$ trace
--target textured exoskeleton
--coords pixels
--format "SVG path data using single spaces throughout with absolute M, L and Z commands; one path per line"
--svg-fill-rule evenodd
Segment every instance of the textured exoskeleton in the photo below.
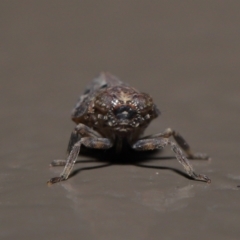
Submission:
M 207 155 L 201 153 L 197 154 L 192 153 L 188 144 L 179 133 L 169 128 L 162 133 L 140 138 L 144 131 L 151 121 L 158 116 L 160 112 L 149 95 L 145 93 L 140 92 L 136 89 L 121 81 L 116 77 L 108 73 L 103 72 L 98 77 L 93 80 L 80 97 L 72 113 L 72 120 L 77 124 L 71 136 L 68 147 L 69 156 L 66 161 L 62 160 L 53 160 L 52 166 L 66 165 L 60 176 L 50 179 L 48 183 L 50 184 L 65 180 L 69 177 L 80 151 L 82 145 L 88 148 L 99 149 L 107 149 L 115 147 L 117 153 L 122 150 L 123 143 L 127 143 L 131 148 L 137 151 L 141 151 L 161 149 L 168 145 L 170 146 L 176 157 L 190 177 L 197 180 L 204 181 L 209 183 L 211 181 L 207 176 L 195 173 L 189 162 L 178 145 L 184 150 L 188 158 L 195 159 L 208 159 Z M 175 139 L 176 143 L 170 140 L 171 135 Z

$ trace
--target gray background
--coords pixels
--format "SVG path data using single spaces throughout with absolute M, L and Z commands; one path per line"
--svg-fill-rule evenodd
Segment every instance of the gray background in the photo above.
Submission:
M 0 100 L 1 118 L 0 129 L 1 133 L 0 204 L 0 239 L 129 239 L 134 240 L 153 239 L 239 239 L 240 205 L 240 182 L 239 131 L 240 101 L 239 94 L 240 84 L 239 80 L 240 28 L 239 1 L 139 1 L 0 1 Z M 74 167 L 80 171 L 67 181 L 48 187 L 45 183 L 50 177 L 59 175 L 63 168 L 49 168 L 49 164 L 53 159 L 66 157 L 67 142 L 74 125 L 70 119 L 70 112 L 85 85 L 102 70 L 108 70 L 142 91 L 150 93 L 162 113 L 161 117 L 153 122 L 146 133 L 155 133 L 163 131 L 167 127 L 171 127 L 181 132 L 195 150 L 207 152 L 212 156 L 212 161 L 191 161 L 197 173 L 205 173 L 212 179 L 212 183 L 208 184 L 191 180 L 186 177 L 183 170 L 169 149 L 141 163 L 141 167 L 130 164 L 114 164 L 109 167 L 87 170 L 90 167 L 105 165 L 96 158 L 79 157 L 83 161 Z

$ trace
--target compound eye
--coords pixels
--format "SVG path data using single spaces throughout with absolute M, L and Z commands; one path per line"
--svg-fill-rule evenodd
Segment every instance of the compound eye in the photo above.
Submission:
M 128 106 L 122 106 L 118 107 L 118 108 L 114 110 L 114 113 L 117 119 L 122 120 L 120 119 L 124 120 L 128 119 L 129 120 L 133 118 L 137 113 L 135 110 Z

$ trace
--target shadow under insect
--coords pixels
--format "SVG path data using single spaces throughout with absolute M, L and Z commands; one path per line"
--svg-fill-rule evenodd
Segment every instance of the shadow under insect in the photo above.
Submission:
M 83 171 L 88 170 L 93 170 L 108 167 L 114 165 L 130 165 L 143 168 L 148 168 L 162 170 L 168 170 L 176 173 L 188 179 L 194 179 L 184 172 L 176 168 L 163 166 L 160 166 L 149 164 L 149 162 L 158 161 L 172 160 L 176 161 L 176 158 L 173 156 L 158 156 L 164 151 L 160 150 L 141 152 L 137 152 L 126 146 L 123 149 L 119 154 L 116 154 L 115 150 L 113 149 L 106 150 L 104 151 L 96 149 L 89 149 L 83 146 L 82 151 L 80 155 L 81 158 L 86 157 L 92 159 L 83 160 L 85 159 L 78 159 L 76 162 L 77 165 L 80 164 L 90 163 L 97 164 L 96 166 L 81 167 L 72 171 L 68 178 L 70 178 L 78 174 Z M 65 166 L 67 160 L 62 160 L 62 164 L 55 165 L 53 163 L 52 166 Z

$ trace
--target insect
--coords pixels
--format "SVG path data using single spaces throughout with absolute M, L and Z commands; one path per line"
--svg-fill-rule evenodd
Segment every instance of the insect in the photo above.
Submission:
M 208 159 L 208 155 L 200 153 L 193 154 L 188 144 L 180 134 L 169 128 L 163 132 L 145 137 L 141 137 L 144 131 L 152 120 L 160 115 L 160 112 L 154 103 L 152 98 L 148 94 L 140 92 L 109 73 L 103 72 L 98 77 L 93 80 L 80 97 L 75 107 L 72 112 L 72 120 L 77 124 L 71 135 L 69 142 L 68 149 L 69 154 L 67 160 L 54 160 L 51 165 L 56 166 L 65 165 L 64 169 L 60 176 L 52 178 L 47 183 L 51 184 L 66 180 L 70 175 L 81 149 L 82 145 L 88 148 L 99 149 L 105 149 L 116 148 L 116 154 L 120 152 L 125 142 L 133 149 L 137 151 L 143 151 L 161 149 L 169 145 L 175 154 L 176 158 L 183 167 L 188 175 L 194 179 L 210 183 L 211 181 L 207 176 L 195 173 L 192 167 L 180 148 L 184 150 L 188 158 L 193 159 Z M 173 137 L 176 143 L 169 138 Z

